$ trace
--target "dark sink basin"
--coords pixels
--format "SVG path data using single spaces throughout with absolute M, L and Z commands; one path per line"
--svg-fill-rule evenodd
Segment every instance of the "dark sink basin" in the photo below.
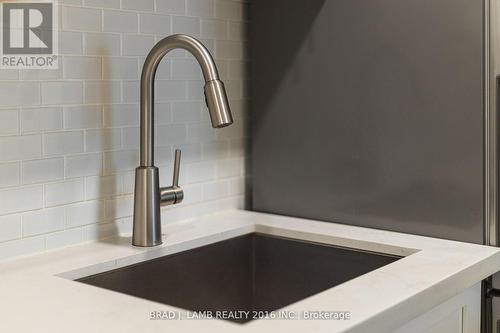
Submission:
M 115 291 L 193 311 L 273 311 L 342 283 L 400 259 L 393 256 L 365 252 L 254 233 L 167 256 L 79 279 L 77 281 Z M 246 322 L 252 318 L 233 320 L 239 322 Z

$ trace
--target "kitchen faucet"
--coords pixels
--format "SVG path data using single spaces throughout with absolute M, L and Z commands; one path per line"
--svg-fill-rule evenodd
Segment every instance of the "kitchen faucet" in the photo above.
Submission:
M 159 169 L 154 164 L 154 83 L 157 67 L 164 56 L 171 50 L 180 48 L 188 51 L 195 57 L 201 68 L 205 80 L 204 93 L 213 128 L 221 128 L 231 125 L 233 121 L 224 85 L 219 77 L 216 65 L 211 55 L 204 45 L 194 38 L 186 35 L 179 34 L 165 37 L 152 48 L 145 61 L 142 72 L 140 94 L 140 166 L 136 168 L 135 181 L 133 230 L 132 244 L 135 246 L 150 247 L 162 244 L 160 207 L 180 203 L 183 199 L 183 189 L 178 185 L 181 153 L 179 149 L 175 151 L 173 182 L 172 186 L 159 188 Z

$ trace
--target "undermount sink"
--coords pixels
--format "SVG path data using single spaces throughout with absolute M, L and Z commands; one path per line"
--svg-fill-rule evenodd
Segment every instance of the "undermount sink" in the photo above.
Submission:
M 245 235 L 106 272 L 82 278 L 76 281 L 192 311 L 274 311 L 398 260 L 400 257 L 336 247 L 328 245 L 255 233 Z M 232 319 L 241 323 L 252 319 Z

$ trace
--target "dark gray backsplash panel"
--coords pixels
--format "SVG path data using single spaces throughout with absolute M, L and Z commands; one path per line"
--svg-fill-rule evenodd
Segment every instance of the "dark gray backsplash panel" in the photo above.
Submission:
M 482 29 L 482 0 L 320 0 L 299 1 L 277 0 L 252 0 L 251 7 L 250 49 L 252 61 L 252 92 L 253 206 L 254 210 L 482 243 L 483 195 Z

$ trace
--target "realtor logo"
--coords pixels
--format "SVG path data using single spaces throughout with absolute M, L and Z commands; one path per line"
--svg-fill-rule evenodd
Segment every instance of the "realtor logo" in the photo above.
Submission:
M 18 1 L 12 2 L 2 2 L 1 14 L 2 24 L 2 44 L 0 68 L 29 69 L 57 69 L 58 62 L 56 53 L 57 51 L 57 7 L 54 1 L 46 0 L 23 2 Z

